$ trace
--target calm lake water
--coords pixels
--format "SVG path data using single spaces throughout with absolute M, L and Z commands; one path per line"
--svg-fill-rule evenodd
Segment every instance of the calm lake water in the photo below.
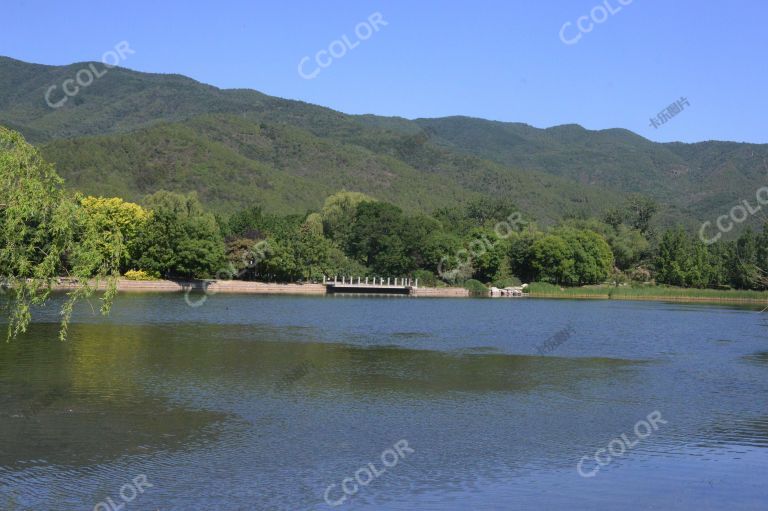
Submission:
M 388 510 L 627 509 L 766 510 L 768 503 L 768 314 L 746 309 L 642 302 L 331 297 L 214 296 L 203 307 L 189 308 L 181 295 L 120 296 L 109 319 L 93 315 L 90 305 L 81 303 L 67 342 L 58 342 L 55 309 L 46 309 L 26 335 L 8 344 L 0 341 L 0 510 L 206 510 L 294 510 L 339 509 Z

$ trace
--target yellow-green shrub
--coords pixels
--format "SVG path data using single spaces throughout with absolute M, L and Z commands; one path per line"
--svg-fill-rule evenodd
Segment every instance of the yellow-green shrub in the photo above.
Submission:
M 129 270 L 123 275 L 127 280 L 142 281 L 159 280 L 159 275 L 155 273 L 142 270 Z

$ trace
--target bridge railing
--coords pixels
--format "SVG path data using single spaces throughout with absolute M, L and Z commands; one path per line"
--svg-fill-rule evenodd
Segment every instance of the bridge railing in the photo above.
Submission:
M 377 287 L 381 287 L 385 286 L 394 287 L 407 287 L 418 288 L 418 279 L 413 279 L 405 277 L 386 278 L 382 277 L 362 277 L 334 276 L 332 279 L 327 276 L 323 276 L 323 284 L 337 286 L 337 285 L 366 287 L 364 286 Z

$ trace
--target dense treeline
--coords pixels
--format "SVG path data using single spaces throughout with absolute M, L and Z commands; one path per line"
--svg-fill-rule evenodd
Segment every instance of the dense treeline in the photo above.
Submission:
M 103 207 L 102 216 L 123 219 L 126 252 L 121 260 L 121 270 L 142 270 L 152 275 L 174 278 L 233 278 L 250 280 L 293 281 L 321 280 L 323 276 L 411 276 L 428 285 L 462 284 L 470 279 L 494 285 L 539 281 L 566 286 L 637 281 L 692 287 L 765 289 L 761 268 L 768 268 L 768 230 L 758 235 L 746 229 L 737 241 L 718 243 L 708 246 L 679 228 L 657 234 L 650 225 L 656 205 L 645 197 L 631 197 L 624 207 L 606 212 L 603 219 L 570 219 L 544 229 L 520 215 L 514 205 L 502 199 L 481 199 L 460 207 L 439 209 L 432 215 L 408 214 L 396 206 L 359 193 L 342 191 L 329 197 L 320 211 L 288 216 L 272 215 L 255 206 L 226 217 L 217 217 L 205 211 L 195 196 L 161 191 L 146 198 L 143 207 L 116 199 L 85 199 L 82 205 L 94 211 Z
M 708 288 L 729 288 L 759 290 L 768 289 L 768 280 L 765 272 L 768 268 L 768 224 L 764 224 L 762 232 L 756 233 L 749 229 L 745 229 L 737 240 L 728 242 L 721 241 L 710 245 L 705 244 L 680 228 L 665 232 L 660 242 L 655 261 L 658 282 L 685 287 Z

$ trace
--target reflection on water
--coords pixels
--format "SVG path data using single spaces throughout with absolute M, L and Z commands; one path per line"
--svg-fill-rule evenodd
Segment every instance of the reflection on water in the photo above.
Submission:
M 747 361 L 753 362 L 764 365 L 768 365 L 768 351 L 758 352 L 744 357 Z
M 66 343 L 57 341 L 55 323 L 36 323 L 24 337 L 0 348 L 0 509 L 89 509 L 140 473 L 154 483 L 133 509 L 322 509 L 324 489 L 375 458 L 398 439 L 406 439 L 416 452 L 344 504 L 355 509 L 633 509 L 658 506 L 667 509 L 755 509 L 767 496 L 762 475 L 768 467 L 767 337 L 755 314 L 747 310 L 607 302 L 311 298 L 219 296 L 197 311 L 172 296 L 132 296 L 119 299 L 112 317 L 105 320 L 81 311 Z M 575 472 L 576 462 L 625 432 L 655 409 L 670 423 L 587 482 Z M 567 324 L 574 326 L 570 340 L 543 357 L 535 349 Z
M 0 466 L 77 465 L 112 461 L 121 455 L 182 447 L 192 441 L 208 427 L 226 416 L 216 411 L 187 409 L 169 404 L 166 399 L 143 392 L 135 370 L 136 365 L 143 356 L 141 331 L 123 330 L 119 337 L 104 334 L 104 330 L 94 327 L 76 327 L 77 342 L 63 343 L 55 340 L 56 325 L 33 325 L 29 335 L 0 349 L 0 380 L 3 392 L 0 398 Z M 209 427 L 208 437 L 216 433 Z
M 723 424 L 716 424 L 706 436 L 706 438 L 723 445 L 748 447 L 768 447 L 768 415 L 766 416 L 742 419 L 734 418 Z

